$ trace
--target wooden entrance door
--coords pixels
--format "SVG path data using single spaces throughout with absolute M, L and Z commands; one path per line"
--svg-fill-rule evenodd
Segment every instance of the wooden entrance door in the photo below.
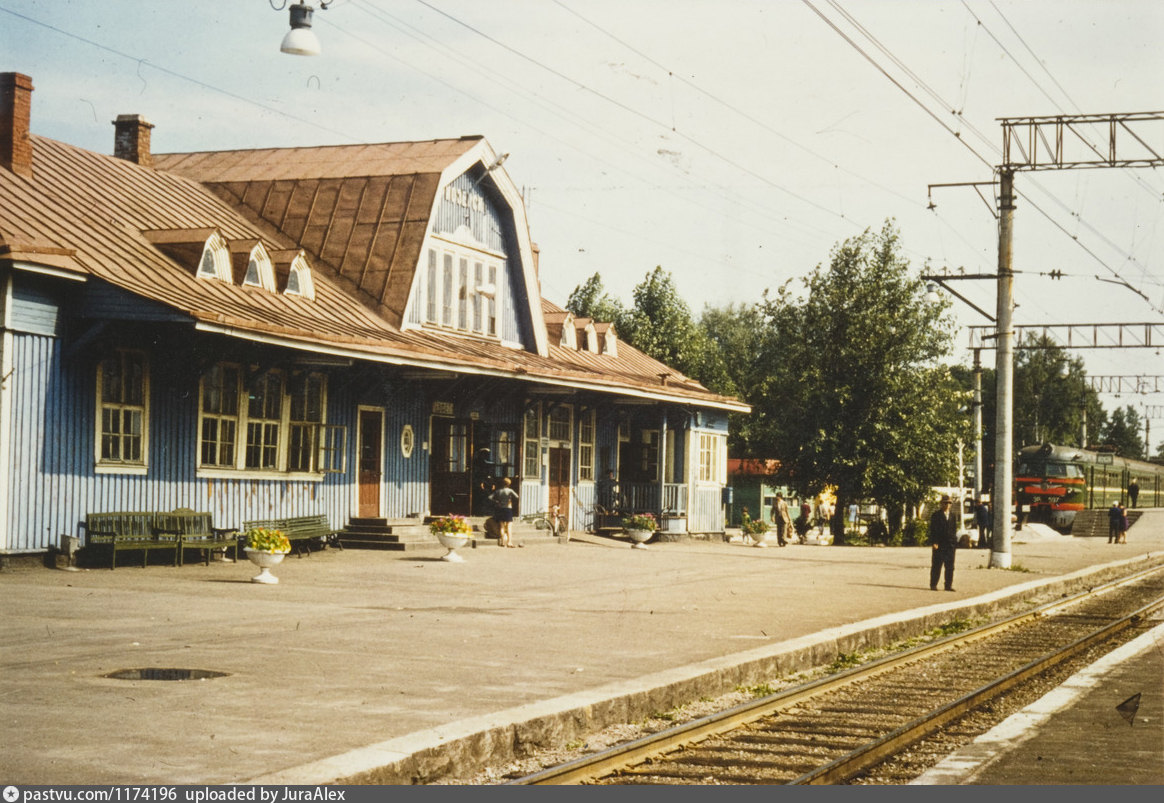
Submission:
M 468 420 L 439 417 L 432 417 L 432 452 L 430 466 L 430 512 L 437 516 L 450 514 L 468 516 L 471 512 L 471 490 L 470 451 L 472 444 L 472 422 Z
M 380 513 L 380 491 L 382 475 L 383 421 L 383 411 L 378 409 L 361 409 L 359 412 L 358 517 L 378 517 Z
M 568 448 L 549 448 L 549 508 L 558 507 L 566 527 L 568 528 L 568 518 L 570 510 L 571 452 Z

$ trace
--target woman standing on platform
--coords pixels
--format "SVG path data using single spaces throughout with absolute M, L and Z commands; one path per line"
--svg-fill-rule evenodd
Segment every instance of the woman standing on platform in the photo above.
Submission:
M 502 486 L 493 492 L 489 497 L 497 509 L 494 517 L 500 526 L 499 546 L 512 548 L 511 527 L 514 516 L 514 505 L 519 499 L 518 494 L 511 489 L 511 480 L 507 477 L 502 479 Z

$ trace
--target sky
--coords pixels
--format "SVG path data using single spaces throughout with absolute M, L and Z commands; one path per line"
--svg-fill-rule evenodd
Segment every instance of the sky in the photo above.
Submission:
M 794 288 L 844 240 L 893 220 L 912 266 L 921 273 L 995 274 L 998 266 L 994 168 L 1002 162 L 1000 117 L 1164 111 L 1164 4 L 1151 0 L 337 0 L 313 13 L 322 55 L 306 58 L 279 53 L 289 14 L 284 0 L 0 0 L 0 69 L 33 76 L 33 132 L 104 153 L 112 153 L 114 117 L 141 113 L 152 123 L 155 152 L 403 141 L 481 135 L 508 158 L 503 167 L 524 194 L 532 239 L 539 245 L 543 295 L 560 304 L 595 272 L 622 302 L 656 265 L 668 272 L 696 316 L 706 307 L 751 302 L 791 280 Z M 1164 170 L 1143 168 L 1019 172 L 1014 228 L 1016 325 L 1164 323 Z M 991 279 L 956 279 L 950 309 L 959 325 L 957 358 L 968 361 L 969 327 L 991 325 L 975 307 L 994 315 L 997 283 Z M 1164 357 L 1155 349 L 1074 350 L 1092 376 L 1164 376 Z M 1164 394 L 1101 396 L 1108 410 L 1131 403 L 1144 415 L 1162 410 Z M 1164 122 L 1134 128 L 1157 153 L 1164 155 Z M 1144 155 L 1133 139 L 1120 137 L 1116 153 L 1124 159 Z M 1083 134 L 1104 151 L 1109 133 L 1097 127 Z M 1152 421 L 1152 450 L 1164 437 L 1164 417 Z

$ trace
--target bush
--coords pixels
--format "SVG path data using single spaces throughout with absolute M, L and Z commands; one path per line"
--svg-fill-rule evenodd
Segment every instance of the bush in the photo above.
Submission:
M 889 532 L 885 523 L 878 519 L 873 521 L 867 526 L 866 535 L 870 544 L 889 544 Z
M 903 532 L 902 541 L 903 545 L 910 546 L 929 545 L 928 524 L 926 520 L 919 518 L 915 518 L 906 522 Z

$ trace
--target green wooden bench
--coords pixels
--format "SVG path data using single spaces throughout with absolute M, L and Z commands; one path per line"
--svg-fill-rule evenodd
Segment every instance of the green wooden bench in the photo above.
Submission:
M 208 512 L 197 512 L 183 507 L 172 512 L 157 514 L 155 528 L 160 534 L 175 535 L 179 538 L 178 564 L 182 565 L 184 561 L 184 552 L 191 549 L 200 550 L 205 565 L 209 565 L 212 551 L 222 550 L 225 556 L 229 549 L 233 559 L 237 560 L 238 554 L 239 533 L 232 528 L 217 528 L 213 526 L 212 515 Z
M 109 550 L 111 570 L 115 568 L 116 556 L 119 551 L 138 550 L 142 551 L 142 567 L 146 567 L 149 550 L 170 550 L 174 552 L 173 565 L 177 566 L 179 561 L 179 539 L 176 534 L 159 533 L 156 527 L 156 514 L 152 512 L 138 512 L 121 511 L 102 513 L 91 513 L 86 516 L 87 545 Z
M 330 526 L 326 516 L 322 515 L 250 521 L 244 523 L 243 532 L 256 528 L 277 529 L 285 534 L 299 557 L 305 552 L 310 556 L 309 542 L 317 538 L 324 545 L 335 545 L 342 550 L 337 531 Z
M 142 552 L 142 567 L 147 566 L 149 550 L 169 550 L 174 552 L 173 565 L 182 565 L 184 550 L 197 549 L 203 553 L 205 563 L 209 564 L 211 552 L 218 549 L 231 550 L 237 559 L 237 534 L 234 530 L 213 527 L 211 514 L 181 508 L 174 511 L 165 513 L 138 511 L 125 511 L 87 514 L 86 519 L 87 545 L 107 550 L 110 555 L 110 568 L 115 570 L 117 553 L 121 551 L 137 550 Z

